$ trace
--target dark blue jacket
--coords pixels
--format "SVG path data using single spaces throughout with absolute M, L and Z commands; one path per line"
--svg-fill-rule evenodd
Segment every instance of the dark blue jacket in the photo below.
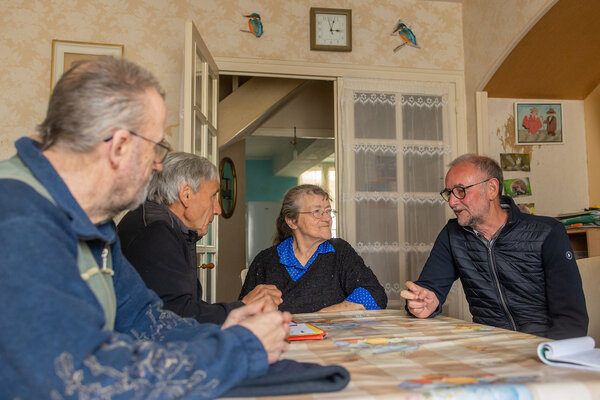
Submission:
M 437 238 L 431 253 L 416 284 L 434 291 L 442 306 L 454 281 L 460 277 L 474 322 L 556 339 L 583 336 L 587 333 L 588 319 L 579 271 L 565 229 L 561 223 L 552 218 L 521 213 L 511 198 L 502 196 L 502 206 L 508 209 L 509 215 L 506 223 L 490 242 L 470 227 L 461 227 L 455 218 L 449 221 Z M 440 306 L 434 315 L 442 311 Z
M 242 380 L 260 375 L 268 371 L 267 355 L 259 340 L 246 328 L 237 325 L 224 330 L 214 324 L 200 324 L 191 319 L 185 319 L 162 309 L 162 302 L 153 292 L 147 289 L 135 270 L 122 255 L 114 224 L 110 221 L 94 225 L 73 197 L 64 182 L 30 138 L 21 138 L 16 144 L 18 155 L 56 202 L 57 207 L 22 181 L 0 178 L 0 302 L 2 309 L 0 324 L 0 397 L 9 399 L 90 398 L 128 399 L 133 398 L 215 398 Z M 117 306 L 114 330 L 103 330 L 104 313 L 94 294 L 80 276 L 77 264 L 77 243 L 80 238 L 86 240 L 96 259 L 100 264 L 100 253 L 105 244 L 110 244 Z
M 184 317 L 191 317 L 202 323 L 222 324 L 231 310 L 244 305 L 241 301 L 229 303 L 208 303 L 202 300 L 202 287 L 198 279 L 196 244 L 199 238 L 197 232 L 186 227 L 166 206 L 151 201 L 147 201 L 139 207 L 127 213 L 118 225 L 118 232 L 124 255 L 136 269 L 148 287 L 159 295 L 164 303 L 164 308 Z

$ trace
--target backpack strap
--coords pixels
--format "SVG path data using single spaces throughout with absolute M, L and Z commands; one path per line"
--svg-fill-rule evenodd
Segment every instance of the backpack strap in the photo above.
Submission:
M 116 316 L 116 296 L 112 277 L 115 273 L 112 269 L 112 260 L 110 248 L 108 245 L 103 249 L 101 257 L 103 265 L 99 267 L 86 241 L 78 240 L 78 248 L 77 263 L 81 277 L 86 283 L 97 299 L 103 309 L 105 317 L 105 322 L 103 329 L 113 330 Z M 33 175 L 29 169 L 22 161 L 17 154 L 8 160 L 0 162 L 0 179 L 10 179 L 22 181 L 31 187 L 56 206 L 56 203 L 47 190 Z

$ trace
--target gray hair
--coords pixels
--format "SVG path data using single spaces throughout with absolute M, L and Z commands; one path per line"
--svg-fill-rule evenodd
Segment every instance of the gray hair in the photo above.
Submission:
M 165 95 L 159 83 L 149 71 L 125 59 L 104 56 L 97 59 L 78 62 L 61 76 L 51 95 L 45 120 L 37 127 L 41 140 L 43 151 L 56 144 L 78 152 L 88 152 L 108 136 L 113 129 L 121 128 L 136 131 L 143 127 L 146 121 L 147 103 L 146 94 L 149 89 L 155 89 L 164 99 Z
M 297 221 L 299 215 L 300 205 L 298 201 L 301 195 L 314 194 L 323 196 L 326 200 L 330 200 L 330 196 L 327 191 L 326 191 L 319 186 L 310 184 L 304 184 L 292 188 L 285 194 L 279 216 L 276 221 L 276 230 L 273 239 L 273 245 L 277 245 L 292 235 L 292 231 L 285 220 L 287 218 Z
M 148 199 L 155 202 L 166 205 L 170 205 L 179 202 L 179 190 L 182 185 L 189 184 L 196 193 L 202 183 L 213 180 L 219 179 L 218 170 L 208 159 L 193 154 L 181 152 L 174 152 L 168 154 L 165 160 L 162 164 L 162 171 L 154 173 L 149 185 Z
M 502 192 L 503 184 L 503 175 L 502 170 L 499 164 L 494 160 L 488 157 L 474 154 L 465 154 L 460 156 L 451 162 L 448 166 L 451 168 L 460 164 L 465 163 L 469 163 L 473 165 L 488 178 L 494 178 L 498 180 L 499 184 L 499 191 L 498 195 L 500 196 Z

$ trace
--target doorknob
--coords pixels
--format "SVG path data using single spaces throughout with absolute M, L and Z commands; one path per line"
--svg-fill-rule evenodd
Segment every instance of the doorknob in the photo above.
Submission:
M 208 269 L 212 269 L 216 266 L 215 265 L 214 263 L 209 263 L 207 264 L 203 264 L 198 267 L 199 268 Z

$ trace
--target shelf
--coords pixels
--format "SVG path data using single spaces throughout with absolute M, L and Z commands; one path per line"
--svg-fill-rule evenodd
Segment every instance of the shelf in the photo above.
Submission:
M 587 227 L 583 228 L 567 229 L 567 233 L 576 258 L 585 258 L 589 257 L 600 256 L 600 227 Z

